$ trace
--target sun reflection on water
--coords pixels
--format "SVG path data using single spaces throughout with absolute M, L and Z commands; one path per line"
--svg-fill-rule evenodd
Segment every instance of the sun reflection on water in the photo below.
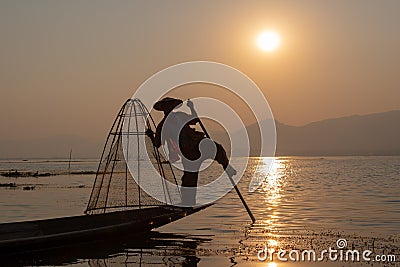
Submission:
M 279 224 L 279 221 L 281 217 L 280 213 L 278 212 L 281 201 L 282 196 L 284 189 L 285 180 L 286 164 L 287 160 L 283 159 L 275 158 L 272 164 L 272 166 L 268 174 L 268 164 L 269 159 L 261 158 L 259 160 L 261 161 L 255 175 L 265 177 L 263 182 L 259 190 L 262 194 L 262 200 L 264 203 L 262 213 L 264 217 L 260 220 L 264 227 L 270 230 L 276 229 Z
M 268 241 L 268 245 L 269 247 L 273 247 L 273 248 L 278 246 L 279 242 L 276 240 L 271 239 L 269 240 Z
M 256 224 L 251 227 L 249 242 L 253 242 L 257 245 L 266 246 L 270 249 L 278 250 L 288 244 L 282 238 L 282 230 L 285 226 L 285 216 L 282 212 L 284 205 L 286 205 L 285 192 L 286 188 L 285 187 L 289 179 L 291 164 L 291 160 L 287 158 L 273 158 L 271 162 L 271 158 L 259 158 L 255 165 L 257 166 L 252 175 L 262 183 L 255 193 L 251 195 L 254 199 L 253 203 L 257 203 L 257 207 L 256 214 L 257 220 Z M 270 260 L 263 266 L 276 267 L 282 265 Z

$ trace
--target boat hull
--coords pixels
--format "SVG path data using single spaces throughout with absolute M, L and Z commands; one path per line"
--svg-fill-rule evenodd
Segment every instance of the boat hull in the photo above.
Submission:
M 183 208 L 166 206 L 152 208 L 124 211 L 119 211 L 100 214 L 65 217 L 52 219 L 20 222 L 0 224 L 0 253 L 18 253 L 37 250 L 66 245 L 71 243 L 91 240 L 108 238 L 125 233 L 134 234 L 139 234 L 180 219 L 197 212 L 209 206 L 190 208 Z

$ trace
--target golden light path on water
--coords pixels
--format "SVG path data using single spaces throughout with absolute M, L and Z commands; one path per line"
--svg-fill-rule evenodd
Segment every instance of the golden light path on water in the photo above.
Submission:
M 275 158 L 269 173 L 267 168 L 268 158 L 259 158 L 260 161 L 254 175 L 266 176 L 264 175 L 268 173 L 259 191 L 262 197 L 263 205 L 266 209 L 262 212 L 263 216 L 257 223 L 259 228 L 263 228 L 263 230 L 266 234 L 268 248 L 278 249 L 280 245 L 276 231 L 280 223 L 281 215 L 278 211 L 281 204 L 281 199 L 284 192 L 286 167 L 287 160 Z M 265 266 L 270 267 L 276 267 L 279 265 L 275 262 L 270 262 Z

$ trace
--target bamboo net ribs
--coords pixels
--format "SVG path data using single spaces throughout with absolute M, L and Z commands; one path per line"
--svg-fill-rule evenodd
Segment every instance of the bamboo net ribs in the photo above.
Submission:
M 96 176 L 87 208 L 85 214 L 95 214 L 121 210 L 134 209 L 141 209 L 153 207 L 177 204 L 181 202 L 181 197 L 177 181 L 176 176 L 180 171 L 172 167 L 170 163 L 164 157 L 162 151 L 153 146 L 151 139 L 145 133 L 149 128 L 155 131 L 155 124 L 148 110 L 139 99 L 128 99 L 121 108 L 112 126 L 103 149 Z M 150 194 L 142 189 L 150 186 L 156 190 Z M 151 177 L 158 176 L 157 180 L 147 178 Z M 158 197 L 153 197 L 155 192 Z M 158 175 L 154 175 L 155 171 Z

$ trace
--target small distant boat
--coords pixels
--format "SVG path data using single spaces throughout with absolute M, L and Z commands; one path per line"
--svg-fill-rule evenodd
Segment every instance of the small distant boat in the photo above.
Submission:
M 154 122 L 144 104 L 139 99 L 129 99 L 124 104 L 118 114 L 108 135 L 98 167 L 95 180 L 85 215 L 0 224 L 0 253 L 16 253 L 61 246 L 66 244 L 99 238 L 108 238 L 121 233 L 142 233 L 185 217 L 208 207 L 209 205 L 191 208 L 176 206 L 182 201 L 177 181 L 172 166 L 152 144 L 148 137 L 144 134 L 148 128 L 155 128 Z M 146 170 L 142 155 L 143 151 L 152 157 L 147 164 L 154 167 L 160 175 L 159 184 L 153 185 L 159 187 L 166 201 L 161 201 L 147 194 L 140 186 L 140 181 L 145 180 L 144 174 Z M 140 178 L 134 179 L 127 165 L 126 157 L 137 164 L 135 171 Z M 130 153 L 126 152 L 123 145 L 129 145 Z M 176 187 L 171 189 L 171 184 Z

